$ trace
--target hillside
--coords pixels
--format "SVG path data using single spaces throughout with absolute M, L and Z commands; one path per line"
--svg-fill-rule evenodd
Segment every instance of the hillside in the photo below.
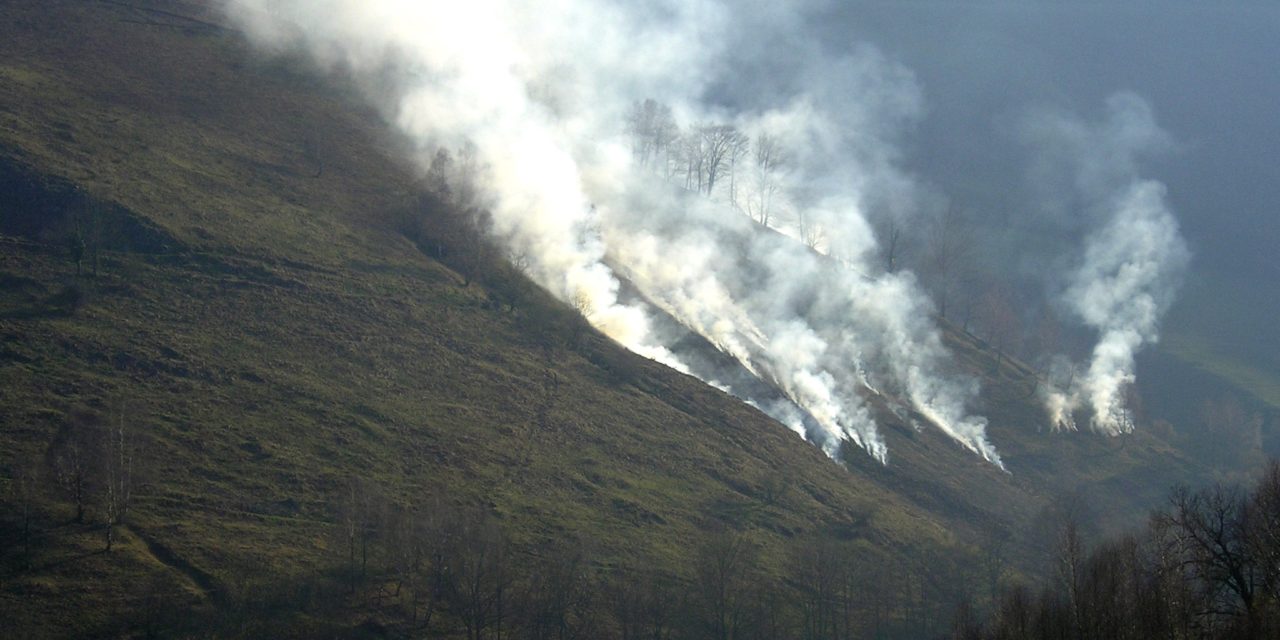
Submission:
M 0 590 L 0 636 L 120 635 L 156 592 L 176 592 L 195 610 L 232 608 L 254 589 L 276 589 L 325 572 L 343 552 L 334 536 L 342 493 L 358 478 L 394 503 L 483 510 L 499 522 L 517 551 L 535 556 L 550 543 L 590 543 L 598 571 L 649 564 L 686 576 L 698 542 L 720 530 L 746 531 L 761 545 L 763 571 L 776 576 L 797 542 L 813 532 L 834 532 L 880 572 L 906 575 L 919 563 L 971 554 L 996 530 L 1011 532 L 1013 571 L 1029 571 L 1045 544 L 1040 522 L 1066 496 L 1081 496 L 1112 530 L 1137 523 L 1172 483 L 1205 477 L 1205 469 L 1146 431 L 1122 438 L 1048 432 L 1033 396 L 1031 371 L 1012 361 L 993 374 L 993 356 L 972 337 L 951 329 L 947 339 L 966 367 L 985 376 L 983 407 L 1009 473 L 1002 473 L 928 427 L 918 432 L 882 411 L 891 458 L 887 467 L 852 451 L 844 468 L 756 410 L 685 375 L 624 351 L 526 281 L 467 278 L 405 237 L 405 217 L 443 215 L 423 208 L 422 183 L 382 124 L 351 89 L 290 60 L 263 61 L 199 2 L 0 2 L 0 466 L 6 514 L 16 513 L 19 469 L 42 458 L 59 431 L 85 418 L 128 424 L 144 443 L 135 500 L 114 550 L 102 554 L 99 528 L 73 523 L 66 501 L 45 500 L 36 519 L 40 544 L 30 559 L 5 565 Z M 89 228 L 92 242 L 77 271 L 66 239 Z M 337 616 L 352 627 L 377 614 L 354 606 Z

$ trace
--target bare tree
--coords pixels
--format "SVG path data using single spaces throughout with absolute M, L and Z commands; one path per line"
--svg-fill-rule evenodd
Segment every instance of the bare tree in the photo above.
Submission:
M 952 640 L 983 640 L 986 636 L 983 625 L 969 602 L 965 601 L 960 604 L 953 619 L 951 634 Z
M 46 460 L 53 481 L 64 497 L 72 503 L 75 509 L 74 522 L 79 523 L 84 521 L 86 508 L 93 490 L 93 483 L 95 479 L 94 466 L 100 459 L 101 443 L 99 417 L 95 414 L 84 411 L 78 411 L 72 413 L 56 434 L 46 453 Z
M 10 482 L 10 493 L 17 507 L 20 531 L 18 535 L 25 561 L 29 561 L 31 552 L 32 532 L 32 527 L 35 516 L 35 512 L 40 494 L 40 466 L 27 458 L 14 463 L 12 467 L 13 476 Z
M 512 580 L 511 562 L 505 537 L 495 523 L 487 515 L 477 512 L 459 518 L 455 524 L 457 528 L 450 538 L 452 545 L 444 561 L 447 571 L 444 594 L 451 610 L 465 626 L 468 640 L 482 640 L 491 628 L 500 637 L 503 623 L 509 614 L 509 590 Z
M 388 504 L 382 515 L 381 529 L 385 564 L 385 572 L 394 586 L 389 596 L 399 599 L 404 593 L 412 591 L 415 573 L 422 564 L 425 551 L 420 530 L 420 522 L 413 510 L 397 504 Z
M 105 526 L 106 550 L 111 551 L 115 536 L 115 528 L 124 523 L 133 499 L 135 484 L 135 473 L 139 447 L 136 433 L 126 415 L 125 407 L 121 406 L 116 409 L 111 423 L 105 431 L 105 444 L 102 448 L 103 511 Z
M 646 99 L 634 103 L 627 115 L 626 122 L 627 133 L 631 136 L 633 153 L 641 166 L 648 167 L 668 164 L 672 146 L 680 137 L 679 128 L 669 106 L 652 99 Z
M 1255 559 L 1260 571 L 1260 586 L 1265 595 L 1273 605 L 1280 605 L 1280 462 L 1273 460 L 1268 463 L 1250 499 L 1250 517 L 1248 521 L 1247 541 L 1250 553 Z
M 800 238 L 803 243 L 811 249 L 816 249 L 825 239 L 825 231 L 821 225 L 809 211 L 803 207 L 797 207 L 795 213 L 795 217 Z
M 355 593 L 358 581 L 367 577 L 370 557 L 378 530 L 383 500 L 377 488 L 363 478 L 353 477 L 347 481 L 339 494 L 337 502 L 338 514 L 335 531 L 340 541 L 340 547 L 345 549 L 347 560 L 345 571 L 347 575 L 349 592 Z
M 698 134 L 702 141 L 699 148 L 704 157 L 701 164 L 705 178 L 704 190 L 707 195 L 713 195 L 717 180 L 728 172 L 732 158 L 745 152 L 748 138 L 731 124 L 706 124 L 698 128 Z
M 746 202 L 746 208 L 749 215 L 761 225 L 770 226 L 773 218 L 774 200 L 781 190 L 781 178 L 780 173 L 786 162 L 786 155 L 781 142 L 776 136 L 761 133 L 755 139 L 752 155 L 751 193 Z
M 98 276 L 102 253 L 111 236 L 108 217 L 109 205 L 77 188 L 77 193 L 81 199 L 81 205 L 72 210 L 72 231 L 69 239 L 71 254 L 77 268 L 77 276 L 82 276 L 82 261 L 87 258 L 90 264 L 90 272 L 93 277 Z
M 889 215 L 878 227 L 879 244 L 883 256 L 885 272 L 890 273 L 896 272 L 900 265 L 901 255 L 904 250 L 905 240 L 902 223 L 895 217 Z
M 850 585 L 846 577 L 848 570 L 845 553 L 829 536 L 817 535 L 809 538 L 798 540 L 792 548 L 789 566 L 789 577 L 797 586 L 797 603 L 801 621 L 802 637 L 817 640 L 849 637 L 849 631 L 845 626 L 848 621 L 843 605 L 849 603 L 844 592 Z
M 567 640 L 590 637 L 589 630 L 593 621 L 592 600 L 593 588 L 587 572 L 589 556 L 581 543 L 573 541 L 554 544 L 534 566 L 524 608 L 524 634 L 531 640 Z
M 1235 487 L 1217 486 L 1196 493 L 1182 486 L 1174 491 L 1168 511 L 1158 514 L 1155 519 L 1172 533 L 1176 551 L 1192 570 L 1203 590 L 1201 597 L 1201 615 L 1252 616 L 1262 572 L 1250 550 L 1249 504 L 1244 493 Z
M 741 638 L 744 630 L 744 616 L 754 578 L 752 574 L 757 552 L 756 547 L 744 533 L 724 530 L 712 534 L 699 546 L 695 569 L 696 589 L 701 617 L 706 637 L 718 640 L 735 640 Z
M 431 497 L 420 509 L 408 511 L 413 519 L 405 560 L 409 563 L 407 576 L 409 596 L 405 604 L 409 611 L 411 629 L 429 629 L 439 605 L 445 597 L 450 577 L 449 564 L 452 549 L 456 546 L 455 537 L 463 532 L 457 524 L 460 516 L 457 511 L 438 497 Z
M 1026 396 L 1034 396 L 1039 390 L 1040 386 L 1049 373 L 1051 365 L 1060 348 L 1061 342 L 1061 327 L 1051 310 L 1046 307 L 1042 307 L 1034 326 L 1027 339 L 1023 341 L 1023 357 L 1026 361 L 1035 363 L 1035 374 L 1032 380 L 1032 387 Z
M 706 155 L 704 147 L 705 141 L 699 131 L 695 130 L 682 136 L 679 141 L 678 155 L 684 168 L 684 189 L 692 191 L 702 192 L 706 181 Z
M 450 184 L 454 172 L 452 155 L 446 148 L 441 148 L 436 151 L 428 168 L 424 186 L 430 192 L 444 200 L 451 201 L 452 197 L 451 193 L 452 189 Z
M 979 321 L 989 348 L 995 352 L 996 357 L 993 369 L 994 375 L 999 375 L 1005 355 L 1020 333 L 1019 318 L 1010 301 L 1011 294 L 1007 287 L 1000 285 L 991 286 L 983 295 L 979 305 Z
M 932 223 L 928 229 L 928 251 L 926 259 L 925 270 L 932 283 L 936 302 L 941 316 L 946 319 L 949 304 L 958 284 L 965 279 L 974 245 L 971 228 L 955 206 L 950 205 Z
M 730 206 L 736 209 L 740 209 L 738 193 L 739 189 L 739 166 L 749 154 L 751 147 L 749 137 L 742 133 L 738 132 L 730 139 L 727 157 L 728 165 L 727 172 L 729 180 L 729 185 L 728 189 Z
M 989 598 L 993 605 L 998 602 L 1000 594 L 1008 569 L 1008 555 L 1012 540 L 1012 536 L 1006 528 L 996 525 L 986 527 L 983 531 L 979 556 L 979 560 L 984 578 L 987 584 Z

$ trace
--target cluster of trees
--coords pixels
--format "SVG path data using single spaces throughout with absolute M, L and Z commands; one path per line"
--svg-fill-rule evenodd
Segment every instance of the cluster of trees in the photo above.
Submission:
M 16 525 L 3 537 L 9 546 L 19 548 L 18 563 L 23 564 L 31 558 L 34 545 L 43 533 L 36 530 L 40 513 L 60 504 L 70 507 L 72 524 L 100 527 L 106 551 L 110 551 L 116 539 L 117 528 L 125 522 L 134 498 L 141 448 L 130 420 L 121 407 L 105 415 L 87 410 L 74 411 L 54 435 L 41 458 L 18 460 L 13 464 L 10 491 L 11 504 L 16 507 Z
M 746 213 L 762 225 L 769 226 L 775 223 L 780 207 L 789 157 L 779 137 L 766 133 L 759 133 L 754 138 L 731 123 L 706 122 L 684 127 L 677 122 L 670 107 L 651 98 L 635 103 L 627 114 L 626 125 L 636 160 L 640 165 L 689 190 L 709 196 L 723 196 L 734 207 Z
M 1078 522 L 1067 520 L 1057 533 L 1057 551 L 1049 574 L 1055 578 L 1036 593 L 1021 585 L 1003 592 L 989 620 L 984 623 L 966 609 L 956 616 L 954 638 L 965 640 L 1080 639 L 1093 638 L 1115 640 L 1161 638 L 1181 639 L 1280 638 L 1280 464 L 1273 462 L 1252 488 L 1219 484 L 1196 492 L 1184 487 L 1173 490 L 1166 507 L 1154 513 L 1144 531 L 1104 542 L 1088 550 Z
M 817 533 L 794 538 L 780 558 L 770 557 L 750 532 L 724 527 L 704 533 L 690 544 L 690 562 L 682 571 L 659 562 L 605 563 L 587 540 L 569 538 L 523 547 L 514 546 L 498 520 L 483 508 L 458 507 L 438 497 L 414 506 L 396 502 L 369 482 L 356 480 L 341 489 L 333 530 L 332 561 L 350 599 L 383 612 L 409 637 L 584 639 L 838 640 L 869 637 L 890 638 L 939 637 L 945 633 L 955 606 L 965 599 L 965 587 L 979 581 L 977 557 L 952 550 L 922 551 L 907 561 L 894 561 L 868 545 Z
M 787 223 L 804 243 L 815 248 L 825 241 L 826 233 L 795 201 L 794 154 L 778 136 L 762 132 L 753 137 L 729 122 L 704 122 L 682 127 L 669 106 L 652 99 L 634 102 L 625 120 L 636 163 L 691 191 L 723 200 L 767 228 Z M 976 227 L 956 206 L 936 210 L 910 223 L 890 213 L 867 212 L 874 226 L 883 269 L 889 273 L 908 268 L 919 276 L 933 296 L 940 316 L 947 318 L 984 340 L 995 351 L 997 371 L 1007 355 L 1033 357 L 1059 345 L 1039 339 L 1056 331 L 1050 314 L 1041 305 L 1020 298 L 1014 285 L 982 265 Z M 1041 318 L 1029 319 L 1016 309 L 1042 309 Z
M 765 548 L 745 524 L 728 522 L 684 542 L 683 564 L 671 565 L 650 557 L 611 562 L 584 537 L 517 543 L 488 507 L 467 505 L 447 495 L 406 502 L 368 480 L 352 479 L 331 495 L 327 570 L 299 581 L 256 575 L 220 586 L 212 612 L 195 616 L 158 616 L 168 606 L 141 605 L 137 618 L 163 634 L 189 623 L 252 634 L 296 623 L 295 611 L 338 628 L 363 615 L 406 637 L 570 639 L 574 638 L 754 640 L 953 637 L 958 639 L 1185 638 L 1259 638 L 1280 635 L 1280 465 L 1274 462 L 1251 489 L 1221 484 L 1199 491 L 1177 488 L 1143 532 L 1089 547 L 1085 516 L 1068 508 L 1044 536 L 1055 541 L 1044 575 L 1053 577 L 1037 591 L 1007 584 L 1009 535 L 993 532 L 975 548 L 917 549 L 891 556 L 842 529 L 793 536 L 781 547 Z M 33 512 L 56 501 L 71 520 L 101 529 L 107 550 L 128 511 L 136 484 L 138 448 L 124 410 L 74 412 L 51 440 L 43 457 L 11 466 L 6 558 L 31 553 Z M 761 500 L 777 500 L 776 489 L 761 489 Z
M 484 639 L 804 640 L 937 637 L 947 629 L 955 605 L 965 599 L 964 588 L 977 580 L 977 557 L 960 549 L 921 549 L 907 559 L 891 556 L 849 534 L 815 532 L 795 537 L 782 549 L 767 549 L 749 528 L 722 525 L 691 540 L 672 541 L 685 561 L 677 566 L 651 557 L 612 561 L 587 538 L 570 535 L 558 540 L 519 543 L 487 506 L 461 505 L 456 496 L 434 496 L 414 502 L 397 499 L 373 482 L 355 478 L 331 493 L 327 559 L 317 573 L 276 575 L 264 564 L 219 567 L 222 579 L 204 586 L 213 600 L 203 603 L 172 593 L 172 584 L 157 574 L 149 584 L 130 585 L 129 609 L 109 623 L 113 633 L 144 632 L 149 638 L 211 633 L 226 637 L 338 636 L 362 620 L 396 636 Z M 34 512 L 55 506 L 82 529 L 99 529 L 109 550 L 115 528 L 124 522 L 134 490 L 138 449 L 122 415 L 79 412 L 56 434 L 38 465 L 11 465 L 10 495 L 0 521 L 6 561 L 17 549 L 30 558 L 32 540 L 54 534 L 53 530 L 18 533 L 12 525 L 35 522 Z M 775 500 L 784 489 L 765 487 L 760 499 Z M 28 570 L 7 562 L 3 572 Z

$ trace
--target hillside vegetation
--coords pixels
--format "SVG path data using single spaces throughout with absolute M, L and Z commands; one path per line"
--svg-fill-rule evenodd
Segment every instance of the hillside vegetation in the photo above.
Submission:
M 0 477 L 6 548 L 0 550 L 0 635 L 20 637 L 142 634 L 157 609 L 266 614 L 245 604 L 255 597 L 334 579 L 354 549 L 341 533 L 357 503 L 394 511 L 466 513 L 501 530 L 517 556 L 533 560 L 568 546 L 590 546 L 590 572 L 605 575 L 641 565 L 676 581 L 691 580 L 698 555 L 729 534 L 751 540 L 762 576 L 781 576 L 813 539 L 836 539 L 863 568 L 864 590 L 906 595 L 884 614 L 902 633 L 943 627 L 957 574 L 1002 540 L 997 582 L 1036 567 L 1055 510 L 1066 498 L 1088 504 L 1104 529 L 1137 523 L 1172 483 L 1201 478 L 1205 468 L 1146 431 L 1122 438 L 1049 432 L 1035 400 L 1033 372 L 1014 360 L 1002 363 L 974 337 L 949 329 L 947 339 L 966 367 L 984 377 L 984 410 L 1009 474 L 981 461 L 929 427 L 919 431 L 882 411 L 891 458 L 887 467 L 851 450 L 843 467 L 754 409 L 696 380 L 622 350 L 491 255 L 477 262 L 466 243 L 438 229 L 453 212 L 427 193 L 418 169 L 404 163 L 395 141 L 353 90 L 290 60 L 262 61 L 202 3 L 0 1 Z M 131 503 L 105 553 L 102 501 L 90 501 L 82 523 L 56 476 L 58 443 L 89 427 L 128 434 L 134 476 Z M 364 596 L 284 621 L 277 632 L 304 635 L 323 617 L 327 634 L 387 634 L 404 620 L 381 600 Z

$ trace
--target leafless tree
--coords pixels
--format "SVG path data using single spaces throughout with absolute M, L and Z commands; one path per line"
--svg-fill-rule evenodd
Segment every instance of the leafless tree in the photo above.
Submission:
M 729 181 L 728 192 L 730 205 L 736 209 L 740 208 L 738 195 L 739 187 L 739 175 L 741 171 L 739 166 L 751 151 L 750 139 L 747 135 L 736 131 L 730 140 L 727 155 L 727 173 Z
M 40 466 L 29 459 L 25 459 L 15 462 L 12 466 L 12 478 L 10 482 L 10 493 L 14 503 L 17 507 L 20 531 L 18 535 L 24 558 L 29 559 L 31 554 L 32 528 L 41 488 Z
M 340 541 L 340 548 L 345 549 L 347 560 L 345 571 L 347 575 L 349 592 L 355 593 L 358 581 L 367 577 L 370 558 L 381 521 L 384 500 L 376 487 L 363 478 L 353 477 L 347 481 L 340 491 L 337 501 L 338 514 L 335 531 Z
M 679 128 L 669 106 L 652 99 L 646 99 L 634 103 L 627 115 L 626 122 L 627 131 L 631 138 L 634 155 L 642 167 L 668 164 L 672 148 L 680 136 Z
M 449 585 L 451 553 L 457 544 L 455 538 L 464 532 L 457 524 L 461 515 L 437 495 L 425 500 L 420 508 L 407 510 L 413 519 L 407 550 L 401 554 L 408 563 L 407 579 L 409 596 L 405 603 L 410 619 L 410 628 L 429 630 L 436 613 Z
M 683 590 L 675 585 L 673 579 L 658 573 L 651 568 L 626 567 L 607 581 L 604 588 L 609 605 L 622 640 L 670 640 L 675 632 L 677 612 L 683 608 L 681 597 Z
M 70 259 L 75 264 L 77 277 L 82 276 L 84 259 L 89 259 L 93 275 L 97 275 L 102 246 L 105 236 L 105 206 L 78 186 L 75 191 L 79 204 L 70 207 L 69 218 L 66 222 L 66 241 Z
M 755 139 L 752 152 L 751 181 L 751 192 L 746 201 L 746 209 L 749 215 L 761 225 L 770 226 L 773 220 L 774 199 L 781 191 L 781 172 L 786 162 L 786 155 L 781 142 L 776 136 L 761 133 Z
M 789 577 L 797 586 L 797 603 L 801 621 L 802 637 L 817 640 L 836 639 L 850 637 L 850 631 L 846 626 L 849 621 L 845 609 L 850 602 L 846 589 L 851 586 L 846 577 L 849 570 L 845 551 L 829 535 L 817 535 L 796 541 L 793 546 L 789 564 Z
M 1235 487 L 1217 485 L 1197 493 L 1182 486 L 1174 491 L 1168 510 L 1156 516 L 1156 521 L 1166 526 L 1173 536 L 1176 551 L 1190 567 L 1204 591 L 1200 597 L 1203 615 L 1252 616 L 1261 577 L 1264 573 L 1258 565 L 1256 557 L 1250 552 L 1249 529 L 1250 506 L 1244 492 Z
M 678 154 L 684 169 L 684 189 L 691 191 L 702 192 L 706 181 L 706 155 L 704 147 L 705 141 L 699 131 L 695 130 L 682 136 L 678 142 L 679 146 Z
M 105 526 L 106 550 L 111 551 L 115 536 L 115 528 L 124 523 L 133 500 L 136 468 L 139 446 L 136 432 L 123 406 L 118 406 L 105 432 L 105 442 L 102 448 L 103 511 Z
M 1250 517 L 1247 524 L 1249 528 L 1247 538 L 1250 553 L 1260 569 L 1260 585 L 1263 592 L 1273 605 L 1280 605 L 1280 462 L 1272 460 L 1267 465 L 1250 498 Z
M 523 616 L 525 636 L 531 640 L 571 640 L 577 638 L 590 638 L 593 620 L 593 586 L 587 572 L 589 555 L 580 542 L 559 542 L 551 546 L 534 565 L 526 593 Z
M 958 608 L 953 619 L 951 634 L 952 640 L 984 640 L 986 636 L 983 625 L 970 603 L 965 600 Z
M 692 190 L 696 190 L 709 196 L 713 194 L 718 180 L 728 174 L 731 166 L 735 166 L 739 158 L 746 153 L 749 139 L 732 125 L 726 124 L 709 123 L 698 126 L 684 137 L 682 151 L 685 164 L 685 188 Z
M 729 156 L 744 138 L 733 125 L 719 124 L 707 124 L 699 127 L 698 132 L 703 140 L 701 147 L 704 157 L 703 163 L 705 178 L 705 193 L 710 196 L 714 191 L 717 180 L 727 172 Z
M 1049 308 L 1043 306 L 1026 340 L 1023 341 L 1023 357 L 1026 361 L 1034 363 L 1035 371 L 1032 381 L 1032 388 L 1028 391 L 1027 396 L 1033 396 L 1039 392 L 1040 386 L 1049 373 L 1051 365 L 1058 354 L 1061 344 L 1061 326 Z
M 311 167 L 308 171 L 311 178 L 320 178 L 323 174 L 325 167 L 323 154 L 318 139 L 312 136 L 308 136 L 301 142 L 301 159 L 303 163 Z
M 879 245 L 883 256 L 885 272 L 890 273 L 896 272 L 900 266 L 905 243 L 905 236 L 902 224 L 896 217 L 890 216 L 878 225 L 878 231 Z
M 1083 574 L 1087 551 L 1081 529 L 1081 525 L 1073 513 L 1067 513 L 1060 524 L 1056 546 L 1057 556 L 1056 568 L 1062 591 L 1066 595 L 1074 625 L 1078 628 L 1085 606 L 1081 594 L 1084 582 Z
M 513 579 L 511 562 L 505 537 L 495 523 L 485 514 L 474 512 L 457 519 L 455 533 L 449 537 L 452 543 L 444 562 L 447 572 L 444 582 L 444 595 L 452 611 L 465 626 L 468 640 L 482 640 L 491 629 L 500 637 L 502 626 L 509 614 L 509 590 Z
M 947 317 L 949 303 L 957 288 L 958 283 L 962 282 L 966 275 L 974 246 L 972 232 L 967 222 L 954 205 L 950 205 L 928 226 L 928 252 L 926 258 L 925 271 L 931 282 L 939 312 L 943 319 Z
M 744 616 L 754 578 L 752 574 L 757 552 L 756 546 L 745 534 L 729 530 L 722 530 L 709 535 L 699 547 L 695 568 L 696 590 L 701 617 L 706 637 L 716 640 L 739 640 L 744 630 Z
M 987 344 L 995 353 L 996 357 L 993 369 L 994 375 L 999 375 L 1006 354 L 1020 333 L 1019 318 L 1011 303 L 1011 294 L 1008 288 L 1002 285 L 991 286 L 982 296 L 979 305 L 979 323 L 982 328 Z
M 72 413 L 56 434 L 46 453 L 46 460 L 52 480 L 61 492 L 75 507 L 75 523 L 84 523 L 86 509 L 92 493 L 95 476 L 95 466 L 101 458 L 100 418 L 95 414 L 85 411 L 77 411 Z
M 797 207 L 795 211 L 795 218 L 801 241 L 811 249 L 817 249 L 826 238 L 825 231 L 819 221 L 804 207 Z
M 1008 569 L 1008 556 L 1012 538 L 1008 530 L 1001 526 L 993 525 L 985 528 L 982 533 L 981 544 L 979 552 L 979 560 L 991 603 L 997 603 Z

